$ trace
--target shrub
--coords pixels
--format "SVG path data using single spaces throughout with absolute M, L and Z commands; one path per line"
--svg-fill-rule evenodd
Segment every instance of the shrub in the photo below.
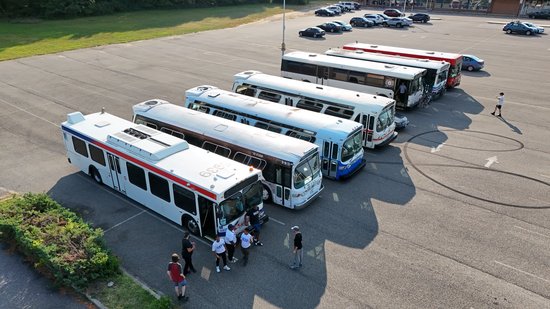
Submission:
M 99 229 L 92 228 L 73 212 L 61 206 L 45 194 L 32 194 L 28 193 L 0 203 L 0 231 L 4 239 L 8 238 L 14 242 L 19 250 L 34 262 L 35 267 L 46 271 L 53 276 L 56 284 L 85 288 L 88 283 L 96 279 L 105 278 L 119 272 L 118 260 L 106 249 L 102 238 L 104 233 Z

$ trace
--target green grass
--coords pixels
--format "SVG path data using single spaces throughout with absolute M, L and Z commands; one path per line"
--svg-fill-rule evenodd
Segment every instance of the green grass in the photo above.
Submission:
M 122 274 L 112 280 L 114 284 L 112 287 L 108 287 L 106 281 L 97 282 L 94 286 L 89 289 L 90 296 L 100 301 L 105 306 L 110 309 L 136 308 L 153 309 L 168 309 L 174 307 L 172 302 L 168 296 L 164 296 L 157 300 L 156 298 L 126 275 Z
M 252 5 L 191 9 L 167 10 L 152 10 L 122 13 L 104 16 L 90 17 L 65 20 L 38 20 L 16 23 L 5 20 L 0 20 L 0 61 L 36 55 L 54 53 L 64 51 L 109 44 L 120 43 L 195 32 L 232 27 L 251 22 L 270 16 L 282 13 L 282 6 L 258 4 Z M 293 8 L 287 7 L 287 12 Z

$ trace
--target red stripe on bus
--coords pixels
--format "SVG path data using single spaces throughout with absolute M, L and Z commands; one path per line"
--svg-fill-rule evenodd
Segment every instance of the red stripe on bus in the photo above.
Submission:
M 185 188 L 191 189 L 200 193 L 212 199 L 217 200 L 217 196 L 216 194 L 194 185 L 190 183 L 187 183 L 183 180 L 177 177 L 157 168 L 153 166 L 138 160 L 123 153 L 115 149 L 94 140 L 93 143 L 98 146 L 123 158 L 156 173 L 165 177 L 181 185 Z

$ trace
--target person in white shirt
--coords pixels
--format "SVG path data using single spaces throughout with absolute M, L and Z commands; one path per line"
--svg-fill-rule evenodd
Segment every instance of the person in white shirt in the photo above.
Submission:
M 241 238 L 241 251 L 243 255 L 243 265 L 246 266 L 248 262 L 249 250 L 253 240 L 251 239 L 253 238 L 248 227 L 243 231 L 243 233 L 240 238 Z
M 497 95 L 497 100 L 498 100 L 494 110 L 494 111 L 490 114 L 495 115 L 496 110 L 498 109 L 499 113 L 497 116 L 501 117 L 501 109 L 504 104 L 504 94 L 502 91 L 498 97 Z
M 214 254 L 216 257 L 216 270 L 219 274 L 220 270 L 219 266 L 221 258 L 223 261 L 224 266 L 224 270 L 229 271 L 231 269 L 227 266 L 226 249 L 224 240 L 220 238 L 221 234 L 217 234 L 216 236 L 216 240 L 213 242 L 212 246 L 212 250 Z
M 235 248 L 237 244 L 237 239 L 234 232 L 235 228 L 232 224 L 229 224 L 226 233 L 224 240 L 227 249 L 228 257 L 229 262 L 233 263 L 237 262 L 238 259 L 234 257 L 234 254 Z

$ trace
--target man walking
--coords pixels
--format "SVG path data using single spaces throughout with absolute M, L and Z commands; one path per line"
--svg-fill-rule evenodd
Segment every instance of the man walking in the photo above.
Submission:
M 298 226 L 294 226 L 290 229 L 294 232 L 293 251 L 294 257 L 294 261 L 292 265 L 289 267 L 292 269 L 296 269 L 302 267 L 303 256 L 302 243 L 302 235 Z
M 195 249 L 195 242 L 190 241 L 190 234 L 189 232 L 185 232 L 182 241 L 182 256 L 185 262 L 183 273 L 184 275 L 188 275 L 191 270 L 194 274 L 196 271 L 192 263 L 192 256 L 193 252 Z
M 407 91 L 407 87 L 404 82 L 401 82 L 401 83 L 398 89 L 399 91 L 399 97 L 402 103 L 406 105 L 404 106 L 407 106 L 407 96 L 408 98 Z
M 253 238 L 254 245 L 260 246 L 264 246 L 263 245 L 259 238 L 260 235 L 261 225 L 259 217 L 260 213 L 259 207 L 260 206 L 256 205 L 247 212 L 246 217 L 246 224 L 252 226 L 254 230 L 254 240 Z
M 490 114 L 495 115 L 496 110 L 498 109 L 499 113 L 497 116 L 501 117 L 501 109 L 504 104 L 504 94 L 502 91 L 498 97 L 497 95 L 497 100 L 498 100 L 494 110 L 494 111 Z
M 222 236 L 218 233 L 216 236 L 216 240 L 213 242 L 212 246 L 212 250 L 214 254 L 216 257 L 216 272 L 220 273 L 220 260 L 223 260 L 224 267 L 223 267 L 225 271 L 230 271 L 230 269 L 227 265 L 226 249 L 224 240 L 219 237 Z
M 189 298 L 185 294 L 187 282 L 185 277 L 183 273 L 183 269 L 179 261 L 179 257 L 176 253 L 172 253 L 171 261 L 168 265 L 167 274 L 170 279 L 174 284 L 176 294 L 179 300 L 187 301 Z
M 236 236 L 234 232 L 235 228 L 232 224 L 230 224 L 227 229 L 227 231 L 224 239 L 227 249 L 229 262 L 233 263 L 237 262 L 238 259 L 234 257 L 234 254 L 235 248 L 237 244 L 237 240 Z
M 243 231 L 243 233 L 241 236 L 241 251 L 243 255 L 243 265 L 246 266 L 248 262 L 249 250 L 250 247 L 252 243 L 252 235 L 249 233 L 250 231 L 248 227 Z

